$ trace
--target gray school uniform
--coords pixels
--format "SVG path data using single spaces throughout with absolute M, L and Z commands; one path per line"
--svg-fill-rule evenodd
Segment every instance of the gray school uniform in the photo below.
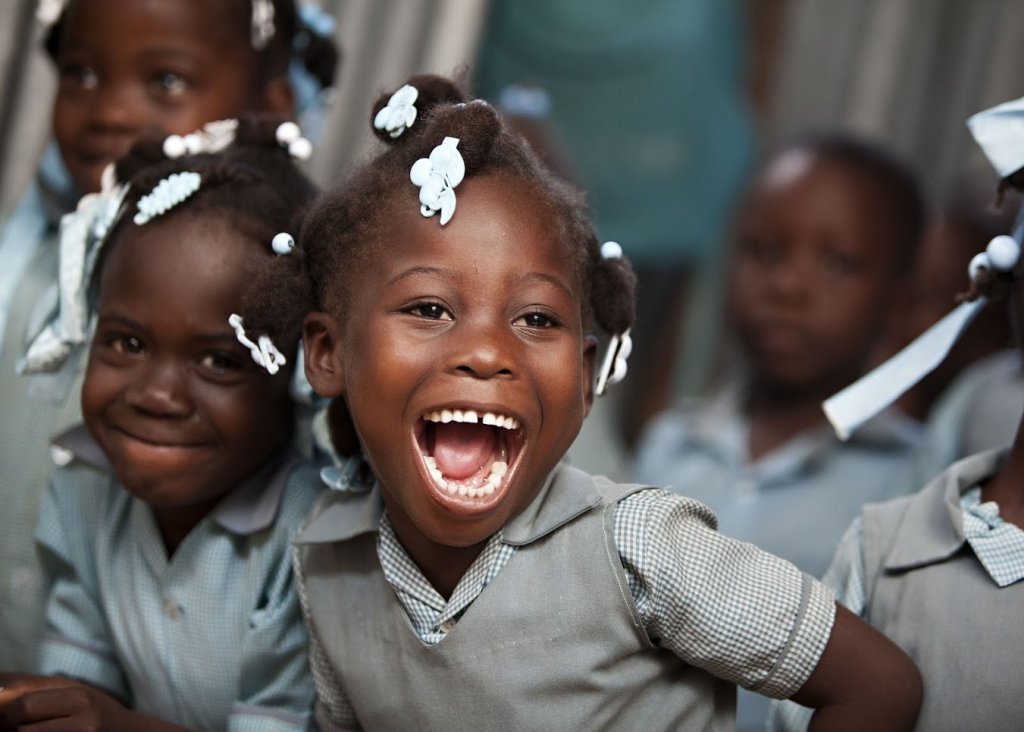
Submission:
M 842 602 L 888 636 L 914 659 L 923 675 L 925 694 L 916 729 L 923 731 L 1018 730 L 1024 722 L 1024 696 L 1021 692 L 1020 673 L 1024 644 L 1024 530 L 1000 520 L 995 503 L 979 503 L 978 487 L 995 475 L 1005 460 L 1006 451 L 994 450 L 962 459 L 914 495 L 864 507 L 861 517 L 847 532 L 825 579 Z M 769 728 L 791 730 L 804 729 L 807 719 L 801 708 L 790 702 L 774 705 Z
M 522 730 L 575 729 L 726 729 L 734 724 L 735 682 L 781 698 L 795 692 L 812 672 L 832 628 L 832 593 L 785 561 L 716 533 L 713 516 L 699 503 L 657 489 L 621 485 L 560 465 L 530 506 L 495 535 L 463 579 L 473 576 L 479 562 L 497 564 L 458 615 L 443 621 L 434 639 L 421 634 L 405 589 L 394 582 L 394 554 L 403 551 L 391 536 L 377 488 L 363 495 L 333 493 L 321 499 L 296 541 L 296 579 L 311 638 L 311 658 L 319 696 L 317 720 L 323 729 Z M 635 554 L 658 555 L 645 562 Z

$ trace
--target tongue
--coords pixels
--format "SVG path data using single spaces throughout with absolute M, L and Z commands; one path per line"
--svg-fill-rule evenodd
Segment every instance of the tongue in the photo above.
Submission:
M 480 424 L 454 423 L 436 424 L 434 437 L 433 454 L 437 467 L 446 478 L 458 480 L 468 478 L 481 469 L 488 469 L 493 461 L 496 445 L 495 428 Z

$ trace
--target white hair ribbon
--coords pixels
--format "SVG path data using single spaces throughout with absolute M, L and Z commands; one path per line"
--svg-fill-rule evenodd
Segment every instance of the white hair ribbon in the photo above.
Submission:
M 286 364 L 286 358 L 276 347 L 268 336 L 260 335 L 255 343 L 247 337 L 241 316 L 234 314 L 229 316 L 228 321 L 235 331 L 236 337 L 240 343 L 249 349 L 253 359 L 258 365 L 264 368 L 272 375 L 277 373 L 280 367 Z
M 418 89 L 411 85 L 406 84 L 396 91 L 390 98 L 386 105 L 376 114 L 373 124 L 377 130 L 384 130 L 393 138 L 397 138 L 416 121 L 417 109 L 414 104 L 418 97 Z
M 598 372 L 595 388 L 595 396 L 603 396 L 609 386 L 619 383 L 625 378 L 628 368 L 627 360 L 632 350 L 632 341 L 628 327 L 622 334 L 612 334 L 600 368 Z M 603 259 L 611 259 L 623 256 L 623 251 L 621 245 L 613 241 L 607 241 L 601 247 L 601 255 Z
M 160 181 L 150 193 L 139 199 L 137 206 L 137 212 L 133 219 L 134 224 L 141 226 L 172 209 L 187 199 L 200 189 L 201 177 L 198 173 L 186 171 L 172 174 Z
M 465 163 L 457 148 L 460 139 L 452 137 L 445 137 L 442 143 L 434 148 L 428 158 L 422 158 L 416 161 L 410 171 L 410 181 L 420 187 L 421 214 L 425 217 L 429 217 L 440 211 L 440 225 L 445 225 L 451 219 L 456 207 L 455 189 L 465 177 Z

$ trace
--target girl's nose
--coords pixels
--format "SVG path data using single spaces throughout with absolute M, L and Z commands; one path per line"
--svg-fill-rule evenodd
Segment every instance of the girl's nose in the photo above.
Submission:
M 810 267 L 798 257 L 788 257 L 783 259 L 765 273 L 769 288 L 773 295 L 780 299 L 799 301 L 805 299 L 810 291 L 811 280 L 815 276 Z
M 194 407 L 189 391 L 187 375 L 183 366 L 154 358 L 143 373 L 126 391 L 126 400 L 131 407 L 148 415 L 167 418 L 183 418 L 191 415 Z
M 489 318 L 486 322 L 460 324 L 458 345 L 453 352 L 454 358 L 452 362 L 456 372 L 476 378 L 485 379 L 500 377 L 511 377 L 514 373 L 513 353 L 514 347 L 512 342 L 513 334 L 505 327 Z
M 113 82 L 101 83 L 93 94 L 93 102 L 90 108 L 89 121 L 94 128 L 133 133 L 140 131 L 145 125 L 145 106 L 140 94 L 130 84 Z

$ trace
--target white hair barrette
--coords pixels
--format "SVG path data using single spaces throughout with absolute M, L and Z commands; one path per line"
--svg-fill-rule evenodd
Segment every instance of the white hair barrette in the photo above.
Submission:
M 66 4 L 66 0 L 39 0 L 37 5 L 36 16 L 37 21 L 45 27 L 50 28 L 59 20 L 64 10 Z
M 260 51 L 264 50 L 275 35 L 275 10 L 272 0 L 252 0 L 251 29 L 251 41 L 253 49 Z
M 279 351 L 268 336 L 260 335 L 255 343 L 247 337 L 243 324 L 243 319 L 238 314 L 231 314 L 228 320 L 229 324 L 233 327 L 238 341 L 249 349 L 253 359 L 257 364 L 265 369 L 272 375 L 277 373 L 281 366 L 285 365 L 287 361 L 283 354 Z
M 280 232 L 273 237 L 271 244 L 272 249 L 274 253 L 280 256 L 291 254 L 295 246 L 294 238 L 288 232 Z
M 150 193 L 139 199 L 137 206 L 137 212 L 133 219 L 133 223 L 140 226 L 165 213 L 186 200 L 200 189 L 201 177 L 198 173 L 185 171 L 172 174 L 160 181 Z
M 421 214 L 425 217 L 429 217 L 440 211 L 440 225 L 445 225 L 451 219 L 456 207 L 455 189 L 465 177 L 465 163 L 457 148 L 460 139 L 452 137 L 445 137 L 442 143 L 433 149 L 428 158 L 421 158 L 414 163 L 410 171 L 410 181 L 420 187 Z
M 625 378 L 628 368 L 627 361 L 632 349 L 632 341 L 628 327 L 622 334 L 612 334 L 601 366 L 599 370 L 595 387 L 595 394 L 602 397 L 609 386 L 619 383 Z M 623 250 L 617 242 L 611 241 L 604 243 L 601 248 L 601 255 L 603 259 L 617 258 L 623 256 Z
M 418 95 L 418 88 L 407 84 L 397 90 L 390 98 L 386 105 L 376 115 L 373 122 L 375 129 L 384 130 L 393 138 L 397 138 L 416 121 L 418 111 L 415 105 Z
M 202 153 L 216 153 L 228 147 L 235 140 L 238 126 L 238 119 L 225 119 L 210 122 L 194 132 L 182 136 L 173 134 L 165 138 L 162 148 L 164 153 L 168 158 L 175 159 L 187 154 L 194 155 Z
M 277 141 L 281 146 L 286 148 L 291 156 L 300 160 L 308 160 L 312 153 L 312 143 L 307 139 L 301 135 L 300 127 L 295 122 L 287 121 L 280 124 L 275 131 L 275 137 Z

